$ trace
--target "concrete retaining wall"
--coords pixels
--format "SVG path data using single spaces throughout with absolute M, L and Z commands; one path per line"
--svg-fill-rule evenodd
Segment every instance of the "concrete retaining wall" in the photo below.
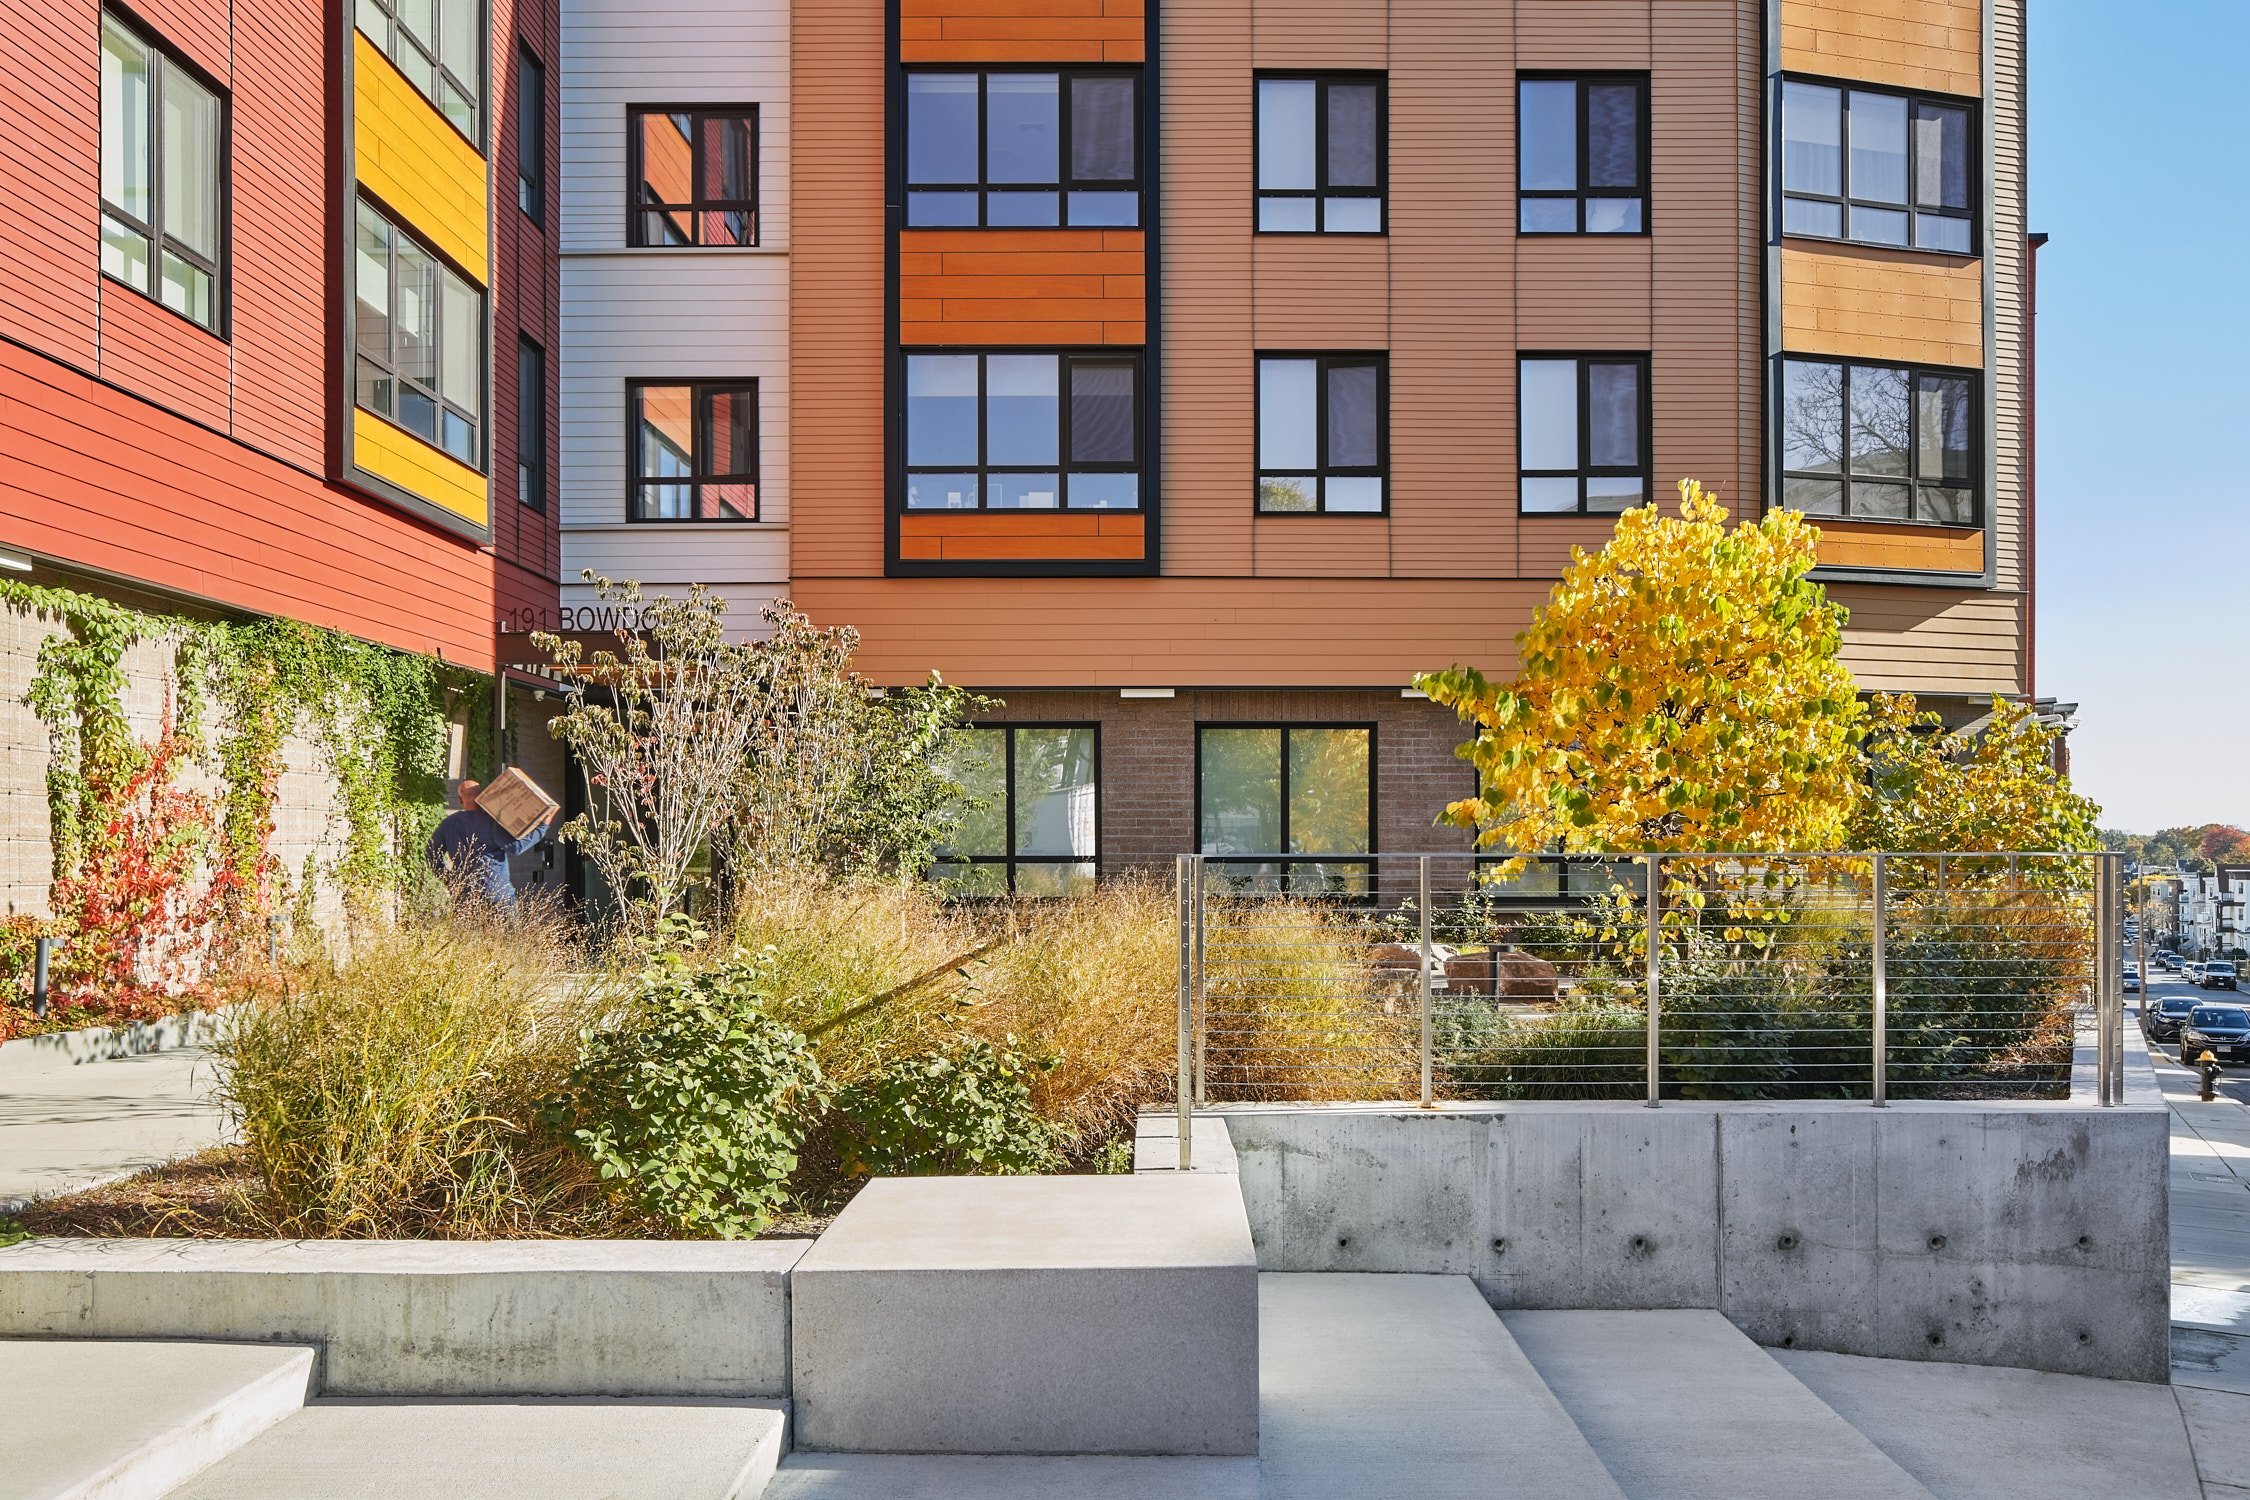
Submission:
M 23 1038 L 0 1044 L 0 1078 L 21 1077 L 57 1071 L 84 1064 L 208 1044 L 217 1037 L 229 1010 L 214 1012 L 191 1012 L 113 1028 L 90 1028 Z
M 778 1397 L 787 1395 L 789 1376 L 788 1274 L 811 1241 L 715 1242 L 518 1242 L 512 1243 L 39 1240 L 0 1250 L 0 1337 L 177 1338 L 312 1344 L 322 1349 L 321 1389 L 335 1396 L 609 1395 L 613 1396 Z
M 2168 1378 L 2168 1120 L 2162 1105 L 2134 1101 L 2105 1111 L 2077 1104 L 1901 1103 L 1882 1110 L 1846 1102 L 1460 1105 L 1428 1111 L 1398 1106 L 1224 1107 L 1262 1270 L 1462 1273 L 1474 1277 L 1490 1303 L 1501 1308 L 1717 1308 L 1761 1344 L 2162 1382 Z

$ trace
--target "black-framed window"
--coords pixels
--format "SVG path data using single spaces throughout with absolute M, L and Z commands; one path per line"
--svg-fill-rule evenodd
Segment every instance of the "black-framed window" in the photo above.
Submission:
M 1375 805 L 1375 727 L 1371 724 L 1198 724 L 1196 733 L 1198 850 L 1222 859 L 1216 870 L 1227 883 L 1257 888 L 1361 896 L 1373 891 L 1373 812 Z
M 1261 353 L 1257 359 L 1258 474 L 1257 511 L 1270 514 L 1382 514 L 1387 506 L 1388 415 L 1387 356 L 1380 353 Z
M 636 106 L 628 109 L 628 150 L 631 187 L 628 211 L 628 243 L 637 247 L 752 247 L 758 243 L 758 107 L 689 105 L 676 107 Z
M 1614 514 L 1644 504 L 1651 497 L 1649 356 L 1637 353 L 1556 354 L 1526 353 L 1519 356 L 1518 397 L 1519 506 L 1523 514 Z
M 956 894 L 971 896 L 1060 896 L 1084 889 L 1099 878 L 1099 732 L 1094 724 L 977 725 L 953 735 L 947 749 L 946 770 L 961 787 L 968 802 L 956 831 L 938 854 L 932 875 Z
M 518 395 L 517 420 L 517 466 L 519 503 L 542 512 L 546 507 L 546 445 L 547 441 L 546 362 L 543 347 L 527 336 L 519 335 L 517 361 Z
M 632 521 L 751 521 L 757 518 L 758 446 L 758 383 L 754 380 L 706 381 L 636 380 L 627 384 L 627 418 L 629 435 L 628 519 Z
M 358 406 L 385 418 L 472 467 L 482 468 L 486 381 L 484 293 L 369 202 L 356 203 L 354 274 L 355 301 L 356 399 Z
M 1791 78 L 1782 80 L 1779 134 L 1782 233 L 1960 255 L 1975 252 L 1974 168 L 1975 107 L 1966 100 Z
M 519 45 L 517 109 L 518 197 L 520 211 L 535 222 L 543 221 L 545 190 L 545 87 L 543 66 L 527 45 Z
M 485 13 L 482 0 L 355 0 L 355 23 L 459 132 L 473 142 L 479 141 L 480 102 L 485 72 Z
M 1933 525 L 1972 526 L 1980 523 L 1978 375 L 1973 371 L 1787 356 L 1780 361 L 1777 431 L 1783 505 L 1812 515 Z
M 912 351 L 904 357 L 907 469 L 904 508 L 909 511 L 988 510 L 1137 510 L 1141 503 L 1140 359 L 1137 353 L 1113 351 L 942 351 Z
M 215 333 L 223 327 L 225 292 L 223 251 L 228 127 L 226 100 L 169 53 L 107 10 L 101 16 L 101 271 Z
M 1386 230 L 1387 84 L 1382 75 L 1339 74 L 1335 75 L 1260 75 L 1256 81 L 1255 147 L 1256 163 L 1256 229 L 1270 233 L 1380 234 Z
M 1518 164 L 1519 232 L 1525 234 L 1640 234 L 1648 231 L 1649 137 L 1649 83 L 1646 75 L 1603 75 L 1575 76 L 1528 75 L 1518 79 Z
M 1141 223 L 1140 80 L 1134 70 L 994 70 L 916 70 L 906 74 L 905 223 L 908 227 L 1136 227 Z

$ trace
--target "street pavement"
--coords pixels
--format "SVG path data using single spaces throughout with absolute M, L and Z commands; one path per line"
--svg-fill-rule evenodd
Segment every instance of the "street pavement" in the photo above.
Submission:
M 13 1211 L 30 1201 L 94 1187 L 221 1143 L 222 1115 L 211 1098 L 212 1066 L 203 1049 L 188 1048 L 61 1068 L 50 1072 L 0 1077 L 0 1212 Z

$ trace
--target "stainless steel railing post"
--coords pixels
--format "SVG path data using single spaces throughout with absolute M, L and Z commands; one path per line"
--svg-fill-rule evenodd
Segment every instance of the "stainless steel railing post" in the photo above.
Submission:
M 1646 869 L 1646 1040 L 1647 1108 L 1660 1108 L 1660 930 L 1661 920 L 1660 855 L 1645 855 Z
M 2107 855 L 2097 855 L 2093 895 L 2095 980 L 2093 988 L 2097 1039 L 2097 1104 L 2105 1108 L 2114 1104 L 2112 1056 L 2113 1036 L 2110 1021 L 2111 987 L 2115 962 L 2112 950 L 2110 884 L 2113 875 Z
M 1194 1097 L 1198 1106 L 1208 1103 L 1207 1052 L 1209 1023 L 1207 984 L 1207 860 L 1199 855 L 1192 857 L 1192 926 L 1190 1016 L 1194 1040 Z
M 1192 953 L 1194 873 L 1192 856 L 1181 855 L 1177 862 L 1177 886 L 1179 969 L 1176 1105 L 1179 1171 L 1192 1171 Z
M 1418 902 L 1420 962 L 1419 1003 L 1420 1103 L 1423 1108 L 1432 1108 L 1434 1093 L 1433 950 L 1432 933 L 1430 856 L 1425 854 L 1418 857 Z
M 1885 854 L 1878 852 L 1873 855 L 1872 891 L 1872 1104 L 1878 1108 L 1886 1107 L 1887 1101 L 1887 874 Z

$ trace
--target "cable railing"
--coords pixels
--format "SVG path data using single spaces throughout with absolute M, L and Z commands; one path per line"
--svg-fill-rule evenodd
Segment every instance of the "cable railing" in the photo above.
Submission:
M 2112 853 L 1882 852 L 1828 854 L 1686 853 L 1583 856 L 1212 854 L 1179 857 L 1179 1108 L 1230 1102 L 1610 1100 L 1842 1099 L 1846 1100 L 2066 1098 L 2082 1017 L 2096 1017 L 2098 1103 L 2122 1098 L 2121 865 Z

